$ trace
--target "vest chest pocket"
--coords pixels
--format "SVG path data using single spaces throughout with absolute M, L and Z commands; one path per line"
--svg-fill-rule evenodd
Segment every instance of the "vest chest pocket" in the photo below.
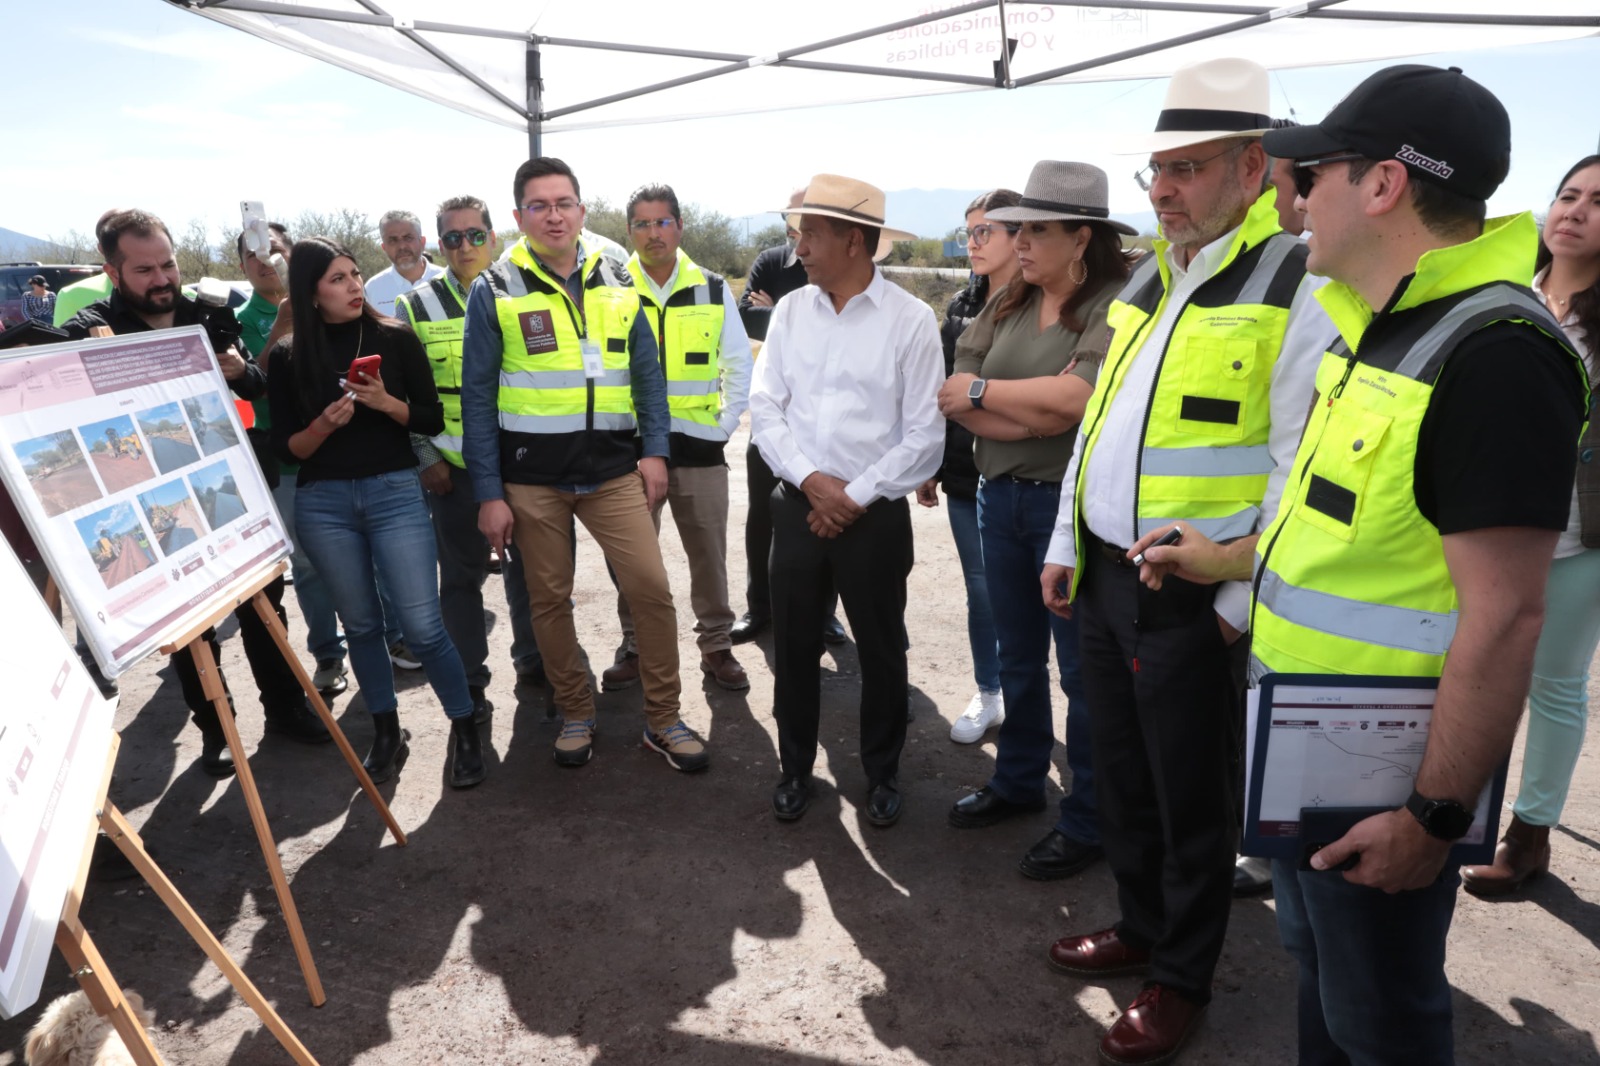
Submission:
M 1388 417 L 1347 402 L 1335 404 L 1299 492 L 1303 493 L 1294 511 L 1297 518 L 1345 542 L 1353 542 L 1358 529 L 1371 475 L 1378 463 L 1378 455 L 1392 420 Z
M 1258 341 L 1249 338 L 1200 336 L 1189 339 L 1184 345 L 1181 393 L 1177 398 L 1176 425 L 1182 433 L 1237 440 L 1244 437 L 1255 413 L 1252 409 L 1252 380 L 1263 360 L 1258 357 Z

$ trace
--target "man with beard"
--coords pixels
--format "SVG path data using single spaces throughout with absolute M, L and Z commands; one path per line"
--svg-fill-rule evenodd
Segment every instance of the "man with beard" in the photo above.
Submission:
M 380 313 L 393 317 L 396 312 L 396 299 L 401 295 L 442 275 L 444 270 L 427 259 L 424 254 L 426 240 L 422 233 L 419 218 L 413 213 L 402 210 L 390 210 L 380 218 L 379 229 L 382 249 L 393 265 L 369 279 L 365 287 L 366 298 Z
M 1160 221 L 1161 237 L 1107 313 L 1114 334 L 1065 475 L 1060 512 L 1041 578 L 1045 605 L 1063 616 L 1079 610 L 1083 677 L 1091 713 L 1092 754 L 1105 855 L 1118 884 L 1121 919 L 1113 928 L 1058 940 L 1049 951 L 1056 970 L 1095 981 L 1113 974 L 1149 971 L 1144 990 L 1101 1041 L 1101 1060 L 1111 1063 L 1163 1063 L 1176 1054 L 1209 1000 L 1229 916 L 1238 821 L 1234 783 L 1242 750 L 1242 633 L 1248 626 L 1249 588 L 1243 580 L 1212 587 L 1169 578 L 1158 591 L 1142 586 L 1127 546 L 1154 530 L 1197 530 L 1216 540 L 1233 541 L 1259 532 L 1276 511 L 1311 400 L 1317 363 L 1336 331 L 1312 296 L 1321 281 L 1305 275 L 1305 244 L 1283 233 L 1266 182 L 1269 164 L 1259 139 L 1270 125 L 1268 73 L 1249 60 L 1221 59 L 1182 68 L 1173 76 L 1156 129 L 1133 149 L 1149 157 L 1139 176 Z
M 84 308 L 61 327 L 74 339 L 86 338 L 98 326 L 120 336 L 202 324 L 204 317 L 196 302 L 180 293 L 181 280 L 169 231 L 160 219 L 142 210 L 123 210 L 105 220 L 99 228 L 105 271 L 113 286 L 111 295 Z M 332 738 L 311 710 L 298 681 L 254 607 L 246 603 L 235 613 L 264 710 L 266 730 L 306 743 L 322 743 Z M 203 737 L 201 764 L 205 773 L 219 778 L 233 774 L 235 766 L 213 704 L 206 697 L 191 656 L 182 654 L 172 657 L 186 702 Z M 265 372 L 231 346 L 217 355 L 218 363 L 233 392 L 243 400 L 255 400 L 265 392 Z M 264 589 L 281 621 L 287 622 L 281 605 L 285 584 L 281 576 Z M 215 631 L 209 628 L 204 635 L 216 656 Z

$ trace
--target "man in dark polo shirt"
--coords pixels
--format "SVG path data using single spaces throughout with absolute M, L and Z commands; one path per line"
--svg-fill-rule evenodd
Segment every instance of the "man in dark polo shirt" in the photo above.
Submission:
M 110 217 L 100 228 L 100 246 L 113 287 L 111 295 L 82 309 L 61 326 L 74 340 L 88 337 L 97 326 L 121 335 L 204 324 L 205 315 L 195 302 L 180 292 L 181 281 L 169 231 L 161 219 L 141 210 L 127 210 Z M 264 711 L 267 730 L 307 743 L 321 743 L 332 739 L 310 708 L 298 681 L 255 609 L 247 604 L 235 612 Z M 191 656 L 181 654 L 173 657 L 186 702 L 203 737 L 201 766 L 208 775 L 225 778 L 234 772 L 233 760 L 213 704 L 206 697 Z M 231 347 L 217 355 L 218 363 L 234 394 L 251 401 L 264 393 L 266 376 L 261 368 Z M 287 618 L 281 606 L 285 583 L 281 577 L 265 587 L 269 599 L 284 624 Z M 214 628 L 203 635 L 217 656 Z

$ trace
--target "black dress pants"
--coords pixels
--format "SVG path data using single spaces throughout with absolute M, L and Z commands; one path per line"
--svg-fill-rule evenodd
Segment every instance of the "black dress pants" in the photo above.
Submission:
M 769 619 L 773 613 L 769 581 L 770 557 L 773 543 L 772 494 L 779 485 L 779 480 L 762 457 L 757 446 L 752 441 L 747 448 L 746 471 L 748 507 L 745 531 L 745 544 L 747 563 L 746 612 L 758 619 Z M 838 599 L 830 579 L 827 585 L 828 609 L 825 619 L 836 614 Z
M 307 702 L 305 693 L 252 603 L 246 602 L 235 611 L 246 656 L 256 683 L 264 713 L 269 718 L 293 715 Z M 191 656 L 186 650 L 172 658 L 181 686 L 185 702 L 202 731 L 220 727 L 215 707 L 206 697 Z M 281 606 L 286 582 L 280 576 L 263 589 L 282 623 L 286 624 L 286 614 Z M 213 628 L 202 634 L 217 661 L 220 676 L 220 656 Z
M 895 778 L 906 735 L 907 681 L 904 617 L 907 597 L 906 584 L 914 559 L 909 507 L 905 499 L 876 501 L 837 538 L 822 539 L 811 532 L 805 519 L 812 506 L 799 489 L 782 483 L 770 496 L 773 533 L 770 573 L 775 641 L 775 707 L 782 771 L 787 778 L 809 776 L 816 758 L 820 710 L 820 659 L 823 649 L 822 630 L 837 585 L 856 643 L 861 667 L 860 738 L 862 763 L 869 787 Z
M 1158 593 L 1139 583 L 1136 570 L 1111 563 L 1092 540 L 1080 547 L 1079 563 L 1085 570 L 1078 597 L 1083 684 L 1089 702 L 1097 803 L 1106 858 L 1117 882 L 1121 919 L 1116 929 L 1123 941 L 1152 951 L 1150 979 L 1201 1003 L 1208 1001 L 1230 914 L 1237 827 L 1233 780 L 1236 763 L 1236 690 L 1214 608 L 1214 589 L 1168 577 Z

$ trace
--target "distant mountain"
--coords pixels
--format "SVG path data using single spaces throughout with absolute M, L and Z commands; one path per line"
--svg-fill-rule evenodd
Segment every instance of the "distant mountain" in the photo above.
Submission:
M 907 189 L 887 192 L 888 222 L 893 227 L 906 230 L 925 238 L 941 238 L 963 223 L 965 207 L 985 190 L 933 189 Z M 1141 233 L 1155 233 L 1156 221 L 1153 211 L 1118 213 L 1117 218 L 1135 227 Z M 748 223 L 749 231 L 753 233 L 778 222 L 773 214 L 768 213 L 735 219 L 735 226 L 742 228 Z
M 42 239 L 0 227 L 0 260 L 10 260 L 21 259 L 26 252 L 38 245 L 44 243 Z

